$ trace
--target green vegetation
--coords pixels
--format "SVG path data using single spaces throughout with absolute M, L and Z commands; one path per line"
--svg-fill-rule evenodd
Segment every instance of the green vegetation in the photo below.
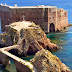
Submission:
M 38 26 L 34 23 L 33 24 L 28 27 L 31 27 Z

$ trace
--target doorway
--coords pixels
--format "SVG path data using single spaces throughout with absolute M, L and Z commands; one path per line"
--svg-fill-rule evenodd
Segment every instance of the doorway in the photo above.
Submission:
M 51 23 L 49 28 L 49 32 L 55 32 L 55 25 L 52 23 Z
M 21 21 L 25 21 L 25 15 L 22 15 L 21 17 Z

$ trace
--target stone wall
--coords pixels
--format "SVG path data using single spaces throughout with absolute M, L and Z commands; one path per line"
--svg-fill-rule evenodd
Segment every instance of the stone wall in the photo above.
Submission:
M 32 72 L 33 70 L 32 68 L 32 71 L 28 65 L 25 66 L 24 63 L 17 61 L 17 60 L 10 57 L 0 51 L 0 64 L 1 64 L 6 67 L 10 65 L 11 61 L 10 58 L 12 59 L 15 65 L 17 72 Z
M 48 19 L 48 14 L 47 16 L 48 12 L 48 9 L 46 8 L 20 8 L 22 9 L 18 8 L 16 9 L 12 9 L 12 22 L 19 21 L 21 21 L 23 16 L 25 16 L 25 20 L 34 22 L 35 23 L 38 25 L 39 25 L 43 28 L 46 28 L 47 31 Z
M 61 29 L 65 27 L 68 26 L 68 24 L 67 11 L 64 11 L 64 9 L 57 9 L 57 7 L 47 7 L 49 8 L 46 7 L 42 8 L 44 7 L 36 8 L 38 7 L 35 8 L 31 7 L 33 8 L 29 8 L 21 7 L 23 8 L 17 7 L 13 7 L 13 8 L 6 6 L 1 6 L 0 4 L 0 11 L 1 23 L 1 27 L 4 32 L 5 28 L 5 25 L 8 25 L 9 23 L 16 22 L 23 20 L 31 21 L 37 24 L 38 25 L 40 25 L 42 29 L 46 32 L 50 32 L 50 30 L 51 26 L 50 28 L 51 23 L 53 23 L 55 28 L 55 31 L 59 30 L 63 30 Z
M 21 63 L 15 60 L 13 60 L 17 70 L 17 72 L 32 72 L 28 67 Z
M 68 26 L 68 19 L 64 19 L 66 20 L 57 21 L 57 28 L 60 32 L 62 29 L 65 29 L 63 28 Z
M 7 65 L 8 63 L 8 56 L 7 56 L 1 52 L 0 53 L 0 64 Z
M 6 6 L 1 6 L 0 4 L 0 12 L 1 24 L 2 31 L 6 30 L 5 29 L 5 25 L 9 25 L 7 24 L 11 23 L 11 9 L 10 8 Z
M 42 29 L 46 32 L 50 32 L 50 24 L 53 23 L 55 27 L 55 31 L 60 30 L 61 30 L 65 27 L 68 26 L 68 20 L 67 15 L 67 11 L 64 11 L 64 9 L 57 9 L 57 7 L 52 7 L 54 8 L 12 8 L 12 20 L 13 22 L 23 20 L 21 19 L 24 15 L 25 17 L 24 16 L 25 20 L 30 21 L 32 21 L 37 24 L 41 26 Z
M 57 30 L 62 30 L 63 28 L 68 26 L 68 20 L 67 15 L 67 11 L 64 11 L 64 9 L 57 9 Z
M 53 23 L 55 27 L 55 31 L 56 31 L 56 27 L 57 15 L 57 7 L 53 8 L 49 8 L 48 15 L 48 32 L 50 32 L 50 24 Z

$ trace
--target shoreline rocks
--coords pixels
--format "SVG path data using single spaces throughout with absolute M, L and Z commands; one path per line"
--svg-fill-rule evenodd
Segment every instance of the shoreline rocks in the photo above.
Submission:
M 10 46 L 14 45 L 18 45 L 19 46 L 17 49 L 16 48 L 14 53 L 18 53 L 17 52 L 23 56 L 28 55 L 35 54 L 36 52 L 36 54 L 32 60 L 31 61 L 36 69 L 40 72 L 71 72 L 69 68 L 59 60 L 59 58 L 55 56 L 50 52 L 51 51 L 55 51 L 61 49 L 55 44 L 50 42 L 50 41 L 46 36 L 46 35 L 42 29 L 38 26 L 33 23 L 33 22 L 24 21 L 22 22 L 16 22 L 6 26 L 6 32 L 5 32 L 1 34 L 0 35 L 0 45 Z M 14 51 L 13 49 L 12 49 L 8 51 L 10 52 L 11 50 Z M 49 51 L 47 50 L 51 50 Z
M 43 49 L 39 51 L 35 54 L 35 55 L 33 59 L 30 60 L 39 72 L 71 72 L 71 70 L 64 64 L 60 61 L 58 57 L 54 56 L 50 51 Z

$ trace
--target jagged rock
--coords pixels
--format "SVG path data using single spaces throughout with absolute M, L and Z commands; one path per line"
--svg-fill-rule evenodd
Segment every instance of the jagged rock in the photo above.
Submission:
M 58 57 L 54 56 L 50 51 L 43 49 L 39 51 L 38 51 L 34 57 L 34 58 L 30 60 L 39 72 L 71 72 L 71 70 L 64 64 L 60 61 Z
M 16 22 L 6 26 L 6 32 L 0 35 L 1 40 L 0 38 L 0 44 L 7 46 L 13 45 L 16 44 L 20 45 L 19 51 L 23 54 L 34 54 L 38 51 L 44 48 L 45 49 L 47 49 L 51 51 L 55 51 L 59 49 L 59 47 L 55 44 L 50 42 L 50 41 L 46 36 L 46 35 L 42 29 L 38 26 L 33 23 L 34 22 L 23 21 L 21 22 Z
M 16 53 L 24 55 L 29 54 L 34 54 L 36 53 L 35 57 L 32 59 L 32 62 L 35 67 L 36 67 L 39 72 L 71 72 L 69 68 L 59 60 L 59 58 L 51 54 L 52 53 L 47 50 L 54 51 L 55 51 L 59 49 L 57 45 L 53 43 L 50 42 L 50 41 L 46 36 L 44 32 L 40 27 L 36 25 L 32 22 L 24 21 L 20 22 L 16 22 L 6 26 L 6 32 L 5 32 L 1 34 L 0 35 L 0 45 L 10 46 L 16 44 L 18 45 L 17 51 L 16 49 L 15 52 Z M 13 49 L 12 51 L 14 51 Z

